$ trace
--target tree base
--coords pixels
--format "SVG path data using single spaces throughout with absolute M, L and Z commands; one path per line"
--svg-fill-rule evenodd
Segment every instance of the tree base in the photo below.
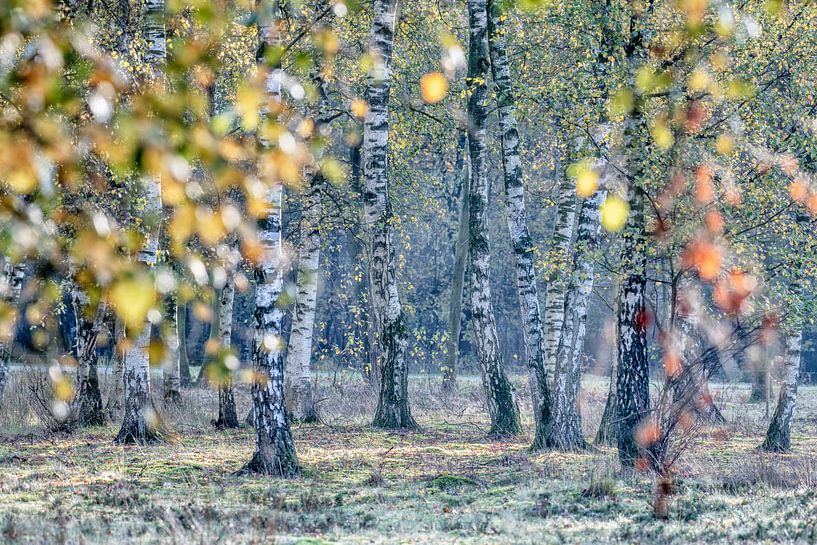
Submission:
M 767 434 L 759 449 L 766 452 L 777 453 L 784 453 L 790 451 L 791 447 L 791 442 L 790 438 L 778 433 L 772 432 L 771 433 L 767 432 Z
M 115 444 L 125 445 L 129 444 L 146 445 L 155 444 L 163 441 L 164 432 L 161 422 L 157 422 L 157 426 L 149 426 L 142 412 L 135 417 L 130 419 L 126 417 L 119 432 L 114 440 Z
M 219 430 L 232 429 L 238 429 L 241 427 L 235 414 L 231 415 L 221 416 L 216 420 L 213 420 L 212 423 L 215 429 Z
M 286 478 L 296 477 L 301 473 L 301 469 L 297 462 L 294 452 L 282 455 L 275 456 L 270 460 L 265 460 L 261 453 L 255 452 L 250 461 L 233 474 L 237 476 L 264 475 Z
M 172 407 L 179 408 L 182 402 L 182 398 L 181 393 L 177 390 L 169 390 L 165 392 L 163 400 L 166 407 Z
M 372 427 L 385 430 L 404 431 L 419 431 L 420 429 L 407 407 L 394 406 L 383 409 L 379 405 L 373 421 L 372 422 Z
M 582 438 L 572 436 L 570 437 L 554 438 L 550 437 L 545 440 L 545 447 L 550 450 L 562 452 L 583 452 L 589 450 L 590 447 L 583 437 Z
M 120 445 L 150 445 L 162 442 L 162 435 L 154 430 L 150 430 L 145 426 L 126 426 L 124 423 L 122 428 L 114 440 L 114 443 Z

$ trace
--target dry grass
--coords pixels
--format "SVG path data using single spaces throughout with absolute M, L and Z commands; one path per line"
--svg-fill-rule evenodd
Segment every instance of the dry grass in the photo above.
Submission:
M 9 389 L 12 398 L 2 415 L 3 423 L 19 417 L 14 426 L 3 426 L 0 447 L 0 543 L 176 543 L 180 544 L 283 543 L 569 543 L 812 542 L 817 536 L 817 474 L 815 414 L 817 389 L 803 388 L 792 453 L 784 456 L 761 454 L 754 450 L 763 435 L 763 407 L 742 403 L 748 388 L 733 386 L 718 388 L 729 423 L 726 428 L 702 438 L 680 465 L 668 521 L 655 521 L 650 513 L 654 482 L 646 475 L 627 476 L 620 474 L 612 448 L 574 454 L 528 452 L 529 436 L 506 442 L 488 442 L 477 380 L 465 380 L 459 397 L 444 400 L 430 380 L 418 378 L 412 382 L 414 409 L 424 431 L 413 434 L 394 434 L 373 430 L 366 425 L 374 403 L 373 395 L 353 376 L 320 375 L 323 424 L 296 427 L 295 435 L 304 474 L 296 479 L 237 478 L 231 475 L 252 454 L 252 431 L 217 432 L 208 425 L 215 411 L 215 395 L 207 390 L 188 390 L 181 410 L 165 416 L 174 433 L 166 444 L 127 448 L 112 445 L 115 425 L 64 435 L 46 435 L 15 386 Z M 586 431 L 590 437 L 602 408 L 606 382 L 588 376 L 583 398 Z M 246 410 L 246 392 L 240 392 L 241 410 Z

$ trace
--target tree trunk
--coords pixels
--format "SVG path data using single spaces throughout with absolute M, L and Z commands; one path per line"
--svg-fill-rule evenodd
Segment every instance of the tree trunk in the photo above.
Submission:
M 311 359 L 320 267 L 322 204 L 322 196 L 326 181 L 319 171 L 309 173 L 307 190 L 304 196 L 294 310 L 287 354 L 287 397 L 291 416 L 299 422 L 318 422 L 318 416 L 311 375 Z M 328 113 L 329 107 L 324 78 L 324 64 L 321 51 L 316 50 L 311 78 L 316 88 L 319 98 L 311 114 L 318 135 L 330 132 Z M 326 0 L 318 0 L 315 5 L 317 13 L 327 9 Z M 319 33 L 327 30 L 328 21 L 324 19 L 320 27 L 313 31 Z M 324 149 L 319 147 L 316 151 L 318 160 L 322 159 Z
M 146 443 L 155 442 L 158 438 L 159 418 L 150 396 L 150 380 L 148 348 L 151 336 L 151 324 L 147 320 L 124 357 L 124 387 L 125 399 L 123 424 L 115 440 L 116 443 Z M 165 0 L 145 0 L 145 20 L 146 60 L 155 72 L 154 76 L 158 78 L 166 59 L 166 40 L 164 18 Z M 162 209 L 160 179 L 148 180 L 145 190 L 146 205 L 144 214 L 158 216 Z M 147 267 L 152 267 L 157 263 L 159 242 L 158 233 L 152 230 L 146 237 L 137 259 Z
M 606 190 L 602 189 L 582 204 L 578 222 L 576 242 L 574 252 L 572 272 L 566 292 L 564 307 L 564 320 L 557 350 L 557 363 L 553 380 L 552 414 L 550 424 L 547 428 L 546 445 L 551 448 L 566 451 L 585 450 L 586 444 L 582 431 L 578 397 L 581 381 L 581 359 L 586 329 L 587 310 L 594 283 L 595 268 L 591 253 L 595 248 L 600 230 L 599 207 L 606 197 Z
M 490 435 L 495 436 L 516 435 L 522 431 L 512 385 L 504 371 L 497 332 L 490 283 L 490 270 L 491 258 L 487 226 L 489 182 L 486 161 L 486 99 L 489 62 L 487 32 L 488 26 L 486 0 L 468 0 L 469 34 L 468 102 L 470 175 L 469 216 L 469 250 L 471 282 L 470 297 L 476 342 L 491 423 Z
M 488 0 L 490 57 L 493 77 L 497 90 L 497 103 L 501 134 L 502 154 L 507 220 L 515 261 L 517 290 L 522 318 L 525 353 L 537 436 L 541 434 L 540 426 L 546 426 L 551 416 L 550 397 L 545 366 L 543 326 L 536 279 L 534 246 L 528 230 L 521 166 L 519 135 L 517 127 L 515 100 L 513 93 L 512 79 L 507 56 L 507 34 L 504 28 L 504 15 L 498 0 Z
M 370 273 L 372 312 L 379 338 L 380 393 L 373 425 L 384 429 L 416 429 L 417 425 L 411 414 L 408 398 L 408 370 L 405 354 L 407 343 L 406 322 L 398 292 L 391 220 L 393 215 L 389 194 L 388 180 L 389 96 L 391 85 L 391 65 L 397 0 L 375 0 L 369 50 L 376 56 L 375 67 L 368 77 L 366 95 L 369 108 L 364 125 L 364 218 L 369 234 Z
M 617 357 L 614 355 L 610 368 L 610 381 L 608 389 L 608 394 L 598 430 L 593 443 L 598 445 L 615 446 L 617 443 L 617 430 L 616 415 L 617 407 L 616 398 L 617 376 Z
M 218 387 L 219 400 L 218 417 L 214 424 L 217 429 L 238 428 L 239 426 L 235 402 L 232 373 L 234 370 L 225 365 L 219 374 Z M 218 336 L 220 348 L 223 355 L 231 349 L 231 343 L 235 289 L 235 282 L 234 273 L 230 271 L 220 293 L 218 314 Z
M 576 195 L 575 184 L 570 178 L 564 178 L 560 184 L 557 200 L 557 214 L 552 241 L 554 253 L 558 261 L 557 265 L 560 270 L 553 272 L 547 284 L 545 300 L 544 322 L 546 324 L 544 345 L 545 373 L 549 388 L 553 387 L 559 339 L 561 335 L 564 318 L 564 306 L 568 277 L 564 269 L 569 261 L 575 227 L 576 209 Z M 536 444 L 544 445 L 544 432 L 534 440 Z
M 469 179 L 465 164 L 465 156 L 464 149 L 467 142 L 467 137 L 463 132 L 458 143 L 455 173 L 460 182 L 460 205 L 453 271 L 448 309 L 448 315 L 447 340 L 448 346 L 445 365 L 442 371 L 443 376 L 442 385 L 443 390 L 450 393 L 456 390 L 456 379 L 459 360 L 459 344 L 462 328 L 463 293 L 469 242 L 468 238 L 469 228 Z
M 165 356 L 162 363 L 164 400 L 165 404 L 178 407 L 181 402 L 181 392 L 180 347 L 177 317 L 177 302 L 174 296 L 167 296 L 165 300 L 165 316 L 166 320 L 165 333 Z
M 114 347 L 110 382 L 111 386 L 108 395 L 108 399 L 105 408 L 105 412 L 108 418 L 112 420 L 118 419 L 121 415 L 123 410 L 124 388 L 124 354 L 122 350 L 124 338 L 124 325 L 120 319 L 114 317 L 114 325 L 113 329 L 114 339 Z
M 784 380 L 781 385 L 777 404 L 766 434 L 764 441 L 761 446 L 762 450 L 777 452 L 785 452 L 791 448 L 791 432 L 795 415 L 797 392 L 801 361 L 802 339 L 802 328 L 798 327 L 786 336 L 786 352 L 784 372 Z
M 4 394 L 10 371 L 15 332 L 17 324 L 19 302 L 22 291 L 25 275 L 24 269 L 21 265 L 11 263 L 7 258 L 4 266 L 2 284 L 0 288 L 0 296 L 4 306 L 8 307 L 10 318 L 7 318 L 2 331 L 0 331 L 0 408 L 3 404 Z
M 177 302 L 176 309 L 176 320 L 179 345 L 179 378 L 181 387 L 189 387 L 191 383 L 190 364 L 188 352 L 187 335 L 187 303 Z
M 316 175 L 312 177 L 304 205 L 304 213 L 299 253 L 295 300 L 291 331 L 288 345 L 286 366 L 288 407 L 291 415 L 296 421 L 307 422 L 317 422 L 317 414 L 312 391 L 311 366 L 312 341 L 317 298 L 320 249 L 320 175 Z
M 101 425 L 105 424 L 105 414 L 103 410 L 101 391 L 99 385 L 97 363 L 97 339 L 104 320 L 106 309 L 104 302 L 99 302 L 95 312 L 89 316 L 90 299 L 83 289 L 75 283 L 72 287 L 72 300 L 76 322 L 77 380 L 76 392 L 73 403 L 73 413 L 78 426 L 90 426 Z
M 253 356 L 256 378 L 252 386 L 252 416 L 256 434 L 256 449 L 250 461 L 240 470 L 240 474 L 258 473 L 285 477 L 297 475 L 300 471 L 284 398 L 284 368 L 282 338 L 283 309 L 278 304 L 283 288 L 282 210 L 281 206 L 283 187 L 270 173 L 261 171 L 261 177 L 271 186 L 268 193 L 266 215 L 259 218 L 257 231 L 263 252 L 255 273 L 257 283 Z M 278 27 L 279 5 L 274 0 L 264 0 L 257 5 L 257 13 L 259 44 L 257 62 L 263 68 L 266 49 L 281 45 L 281 35 Z M 274 101 L 280 96 L 280 80 L 273 69 L 266 78 L 266 95 Z M 262 139 L 262 145 L 267 148 L 270 144 Z
M 620 461 L 623 467 L 632 468 L 639 456 L 639 448 L 635 436 L 637 427 L 649 410 L 649 372 L 646 348 L 646 270 L 644 210 L 643 194 L 639 188 L 630 186 L 628 198 L 630 213 L 624 229 L 620 269 L 625 273 L 619 284 L 617 325 L 618 331 L 616 393 L 616 419 L 619 423 L 617 436 Z
M 768 396 L 767 393 L 769 365 L 768 360 L 764 360 L 762 366 L 758 369 L 752 369 L 752 388 L 747 403 L 756 403 L 765 402 Z
M 351 335 L 354 343 L 359 339 L 361 351 L 355 363 L 359 364 L 364 376 L 373 387 L 378 382 L 373 378 L 377 375 L 374 367 L 377 363 L 376 350 L 376 334 L 373 321 L 369 319 L 370 315 L 370 300 L 365 294 L 370 291 L 369 275 L 362 233 L 357 223 L 347 233 L 349 262 L 352 268 L 353 287 L 352 304 L 349 310 Z M 358 203 L 362 202 L 363 189 L 361 180 L 362 172 L 362 141 L 350 147 L 350 161 L 351 165 L 350 186 L 352 194 Z

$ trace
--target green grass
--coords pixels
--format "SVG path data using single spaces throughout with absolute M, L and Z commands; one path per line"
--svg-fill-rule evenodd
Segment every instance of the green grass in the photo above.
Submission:
M 434 395 L 415 392 L 417 417 L 424 429 L 416 434 L 391 434 L 366 427 L 365 408 L 343 407 L 344 411 L 362 415 L 341 418 L 339 411 L 325 411 L 335 417 L 328 424 L 301 426 L 294 430 L 303 476 L 287 480 L 232 475 L 252 455 L 252 431 L 216 432 L 205 424 L 213 403 L 210 392 L 188 391 L 186 410 L 201 413 L 199 417 L 168 416 L 177 431 L 168 442 L 156 446 L 123 448 L 112 444 L 116 426 L 89 429 L 64 437 L 5 435 L 0 442 L 0 543 L 100 543 L 258 544 L 399 543 L 666 543 L 813 542 L 817 537 L 817 435 L 814 427 L 815 389 L 801 389 L 794 452 L 783 456 L 761 454 L 753 450 L 762 438 L 762 407 L 742 404 L 740 388 L 723 401 L 730 424 L 720 433 L 703 436 L 679 464 L 667 522 L 653 519 L 651 506 L 656 482 L 648 475 L 624 475 L 619 471 L 614 449 L 601 448 L 582 453 L 529 452 L 530 435 L 499 443 L 485 439 L 486 424 L 471 391 L 449 405 L 438 404 Z M 588 436 L 601 408 L 597 392 L 586 392 L 584 410 Z M 592 383 L 589 389 L 604 388 L 603 383 Z M 326 400 L 340 407 L 339 397 Z

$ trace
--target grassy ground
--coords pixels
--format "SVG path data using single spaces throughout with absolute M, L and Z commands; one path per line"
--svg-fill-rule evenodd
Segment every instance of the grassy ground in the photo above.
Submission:
M 374 401 L 352 376 L 323 389 L 325 423 L 294 429 L 304 476 L 286 481 L 232 475 L 252 453 L 252 431 L 216 432 L 209 425 L 216 400 L 207 390 L 188 390 L 182 411 L 165 416 L 175 433 L 161 446 L 123 448 L 112 444 L 116 426 L 89 429 L 69 436 L 49 436 L 38 429 L 35 421 L 0 430 L 0 543 L 177 543 L 181 544 L 242 543 L 647 543 L 729 542 L 812 543 L 817 539 L 817 388 L 802 388 L 793 453 L 784 456 L 759 454 L 754 448 L 763 437 L 763 405 L 745 405 L 746 386 L 717 387 L 729 424 L 702 438 L 680 464 L 668 522 L 653 520 L 651 505 L 655 483 L 646 475 L 625 476 L 619 472 L 614 449 L 602 448 L 576 454 L 528 452 L 529 435 L 507 443 L 486 441 L 478 384 L 467 380 L 460 398 L 443 403 L 430 381 L 415 379 L 412 384 L 415 411 L 424 431 L 406 435 L 377 432 L 365 425 Z M 600 415 L 607 385 L 589 377 L 582 397 L 586 431 L 591 437 Z M 24 407 L 10 408 L 2 416 L 25 417 Z

